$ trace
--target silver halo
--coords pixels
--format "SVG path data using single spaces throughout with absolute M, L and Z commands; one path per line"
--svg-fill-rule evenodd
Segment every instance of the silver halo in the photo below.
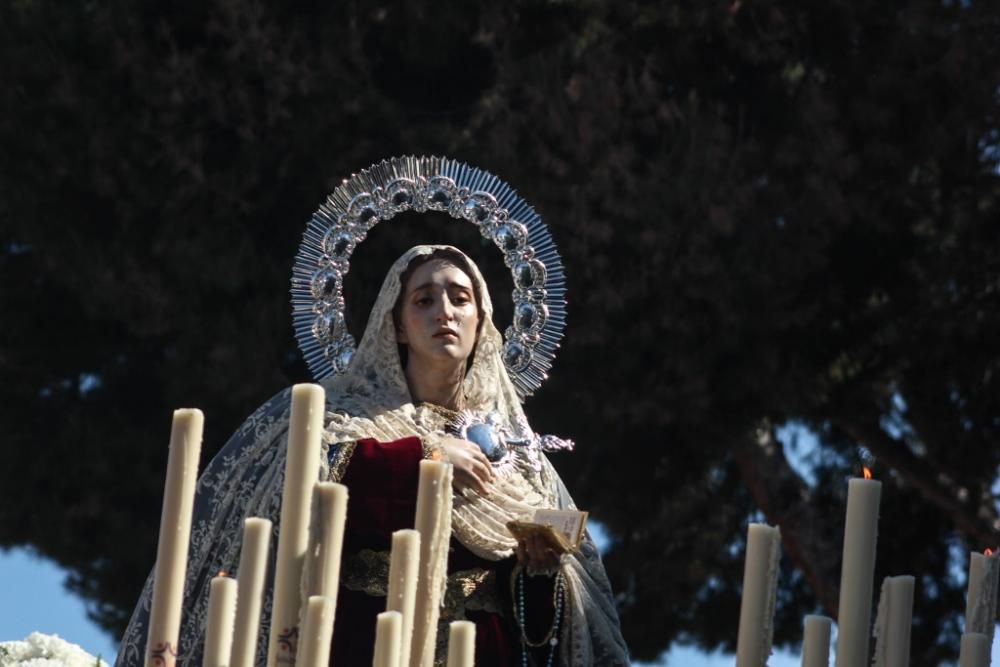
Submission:
M 348 273 L 350 256 L 372 227 L 402 212 L 436 210 L 471 222 L 502 251 L 513 278 L 513 324 L 504 331 L 503 360 L 521 399 L 532 394 L 546 378 L 565 328 L 565 281 L 561 259 L 549 232 L 538 214 L 506 183 L 490 173 L 447 158 L 410 156 L 388 159 L 346 179 L 312 215 L 294 263 L 291 290 L 295 336 L 312 375 L 318 380 L 345 370 L 355 349 L 355 341 L 345 328 L 343 278 Z

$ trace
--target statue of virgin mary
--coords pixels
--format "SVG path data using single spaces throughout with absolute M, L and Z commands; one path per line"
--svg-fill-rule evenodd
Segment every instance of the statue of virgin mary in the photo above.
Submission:
M 564 440 L 532 432 L 522 407 L 524 383 L 543 374 L 520 376 L 521 389 L 511 375 L 528 370 L 532 350 L 544 358 L 542 321 L 523 321 L 510 329 L 507 343 L 493 323 L 489 289 L 472 259 L 450 246 L 414 246 L 389 268 L 357 349 L 343 356 L 324 330 L 325 358 L 341 362 L 343 369 L 320 380 L 328 398 L 319 478 L 346 484 L 349 495 L 331 665 L 371 665 L 377 613 L 385 610 L 391 533 L 413 527 L 420 459 L 431 457 L 451 462 L 455 468 L 446 589 L 441 610 L 435 664 L 444 664 L 448 622 L 468 619 L 476 624 L 476 665 L 628 665 L 629 661 L 609 583 L 597 549 L 587 535 L 575 550 L 559 554 L 540 541 L 518 541 L 506 527 L 510 521 L 530 521 L 536 509 L 576 509 L 545 452 L 572 446 Z M 269 400 L 248 418 L 201 474 L 197 487 L 177 660 L 183 666 L 201 665 L 210 579 L 221 571 L 237 571 L 243 520 L 261 516 L 273 521 L 273 544 L 278 532 L 291 394 L 287 389 Z M 484 189 L 462 188 L 462 172 L 448 171 L 449 161 L 417 162 L 410 158 L 408 164 L 436 174 L 405 173 L 414 209 L 433 200 L 437 172 L 453 180 L 452 199 L 487 201 L 485 218 L 473 209 L 474 223 L 495 222 L 489 231 L 507 241 L 498 227 L 513 224 L 495 211 L 513 209 L 503 192 L 491 209 Z M 144 660 L 152 585 L 151 574 L 120 645 L 116 667 L 134 667 Z M 535 313 L 547 315 L 545 276 L 530 252 L 509 263 L 528 263 L 519 280 L 533 279 Z M 255 664 L 266 664 L 274 567 L 272 548 Z M 372 198 L 399 207 L 401 201 L 388 186 Z M 314 289 L 309 294 L 342 309 L 338 282 L 332 298 Z M 512 235 L 529 241 L 528 230 L 513 230 Z M 348 205 L 343 208 L 362 219 L 365 214 Z M 318 334 L 314 325 L 304 335 Z

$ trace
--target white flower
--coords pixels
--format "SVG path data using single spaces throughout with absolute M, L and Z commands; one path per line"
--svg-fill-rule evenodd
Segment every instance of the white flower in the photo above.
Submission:
M 108 663 L 89 654 L 79 646 L 65 641 L 56 636 L 35 632 L 22 641 L 0 642 L 0 667 L 108 667 Z

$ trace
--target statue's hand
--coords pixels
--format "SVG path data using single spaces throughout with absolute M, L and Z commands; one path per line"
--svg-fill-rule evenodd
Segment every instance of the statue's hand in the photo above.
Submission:
M 559 567 L 561 556 L 561 550 L 558 544 L 550 541 L 544 533 L 538 532 L 526 536 L 523 540 L 519 540 L 515 552 L 518 562 L 527 569 L 528 573 L 537 572 L 550 572 Z
M 494 471 L 488 459 L 477 445 L 469 441 L 453 437 L 444 437 L 438 443 L 442 452 L 442 460 L 454 465 L 453 486 L 456 491 L 463 492 L 468 488 L 486 496 L 489 492 L 488 484 L 494 480 Z

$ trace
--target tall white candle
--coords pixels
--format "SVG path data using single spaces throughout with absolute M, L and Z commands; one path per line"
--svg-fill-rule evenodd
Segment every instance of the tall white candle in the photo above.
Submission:
M 444 591 L 451 528 L 450 524 L 452 497 L 452 465 L 437 461 L 422 460 L 420 464 L 418 494 L 416 508 L 415 526 L 420 534 L 420 574 L 418 578 L 410 661 L 410 667 L 431 667 L 434 661 L 436 640 L 441 597 Z
M 771 652 L 773 621 L 780 550 L 780 532 L 778 528 L 752 522 L 748 527 L 748 531 L 737 647 L 736 667 L 764 667 Z
M 914 577 L 910 576 L 885 577 L 882 586 L 874 632 L 876 640 L 874 667 L 908 667 L 909 663 L 914 583 Z
M 816 615 L 806 615 L 804 625 L 804 637 L 801 667 L 829 667 L 829 654 L 832 620 L 826 616 Z
M 320 471 L 320 445 L 325 407 L 325 395 L 321 386 L 307 384 L 293 386 L 287 455 L 282 499 L 267 666 L 272 667 L 294 665 L 299 630 L 297 626 L 301 599 L 300 584 L 308 543 L 308 530 L 311 496 Z
M 301 633 L 298 644 L 295 667 L 329 667 L 334 617 L 335 601 L 328 597 L 322 596 L 309 597 Z
M 410 529 L 395 531 L 392 535 L 391 555 L 386 610 L 401 613 L 400 623 L 401 641 L 399 664 L 403 666 L 409 665 L 410 645 L 412 638 L 414 611 L 420 560 L 420 532 Z
M 377 615 L 376 624 L 376 634 L 373 667 L 400 667 L 401 663 L 402 636 L 402 614 L 397 611 L 385 611 Z
M 874 480 L 853 479 L 849 481 L 838 615 L 838 636 L 835 667 L 855 667 L 868 664 L 868 656 L 873 582 L 881 483 Z
M 229 667 L 237 599 L 237 580 L 221 575 L 211 579 L 210 586 L 206 632 L 202 663 L 203 667 Z
M 475 652 L 475 624 L 469 621 L 455 621 L 450 623 L 449 632 L 447 667 L 473 667 Z
M 315 524 L 311 529 L 314 533 L 315 547 L 309 552 L 309 565 L 310 579 L 307 590 L 310 596 L 317 595 L 329 597 L 336 601 L 337 597 L 348 495 L 348 488 L 340 483 L 326 482 L 319 482 L 315 485 L 313 502 L 314 506 L 313 517 Z
M 1000 582 L 1000 552 L 990 555 L 975 553 L 970 554 L 965 632 L 984 634 L 992 645 L 997 608 L 998 582 Z
M 979 633 L 967 633 L 962 634 L 960 648 L 959 667 L 988 667 L 990 664 L 990 658 L 991 642 L 986 635 Z
M 154 577 L 145 663 L 157 667 L 173 667 L 176 661 L 194 497 L 204 422 L 203 412 L 196 409 L 182 409 L 174 411 L 170 440 L 166 480 Z
M 238 589 L 235 628 L 230 667 L 254 667 L 256 657 L 261 610 L 272 526 L 271 520 L 260 518 L 247 518 L 244 522 L 243 539 L 237 575 Z

